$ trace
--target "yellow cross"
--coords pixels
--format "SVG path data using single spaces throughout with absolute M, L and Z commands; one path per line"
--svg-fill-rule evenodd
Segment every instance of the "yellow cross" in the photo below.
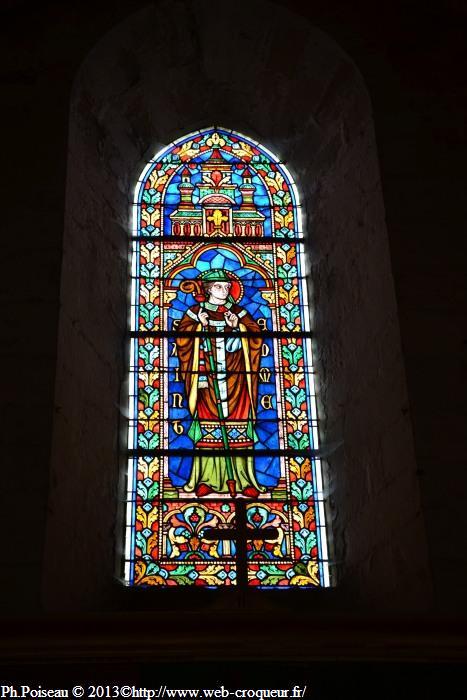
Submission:
M 227 221 L 228 217 L 223 215 L 221 210 L 217 209 L 215 211 L 214 209 L 212 216 L 207 217 L 208 222 L 209 221 L 213 221 L 216 228 L 220 228 L 222 221 Z

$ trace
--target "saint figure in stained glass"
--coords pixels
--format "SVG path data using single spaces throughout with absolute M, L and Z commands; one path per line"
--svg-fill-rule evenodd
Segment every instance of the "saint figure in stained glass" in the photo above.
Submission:
M 201 497 L 211 493 L 229 493 L 234 498 L 237 492 L 255 499 L 264 489 L 257 481 L 254 470 L 253 455 L 237 455 L 237 451 L 253 448 L 256 438 L 254 427 L 258 389 L 258 373 L 261 357 L 261 345 L 260 328 L 247 310 L 236 303 L 241 287 L 237 280 L 222 269 L 212 269 L 201 275 L 198 281 L 182 283 L 182 290 L 188 291 L 194 288 L 199 280 L 203 294 L 194 294 L 199 303 L 189 308 L 179 324 L 179 334 L 175 341 L 192 421 L 188 434 L 196 447 L 191 473 L 184 489 Z M 202 335 L 183 335 L 194 331 Z M 213 450 L 221 450 L 220 454 L 213 454 Z

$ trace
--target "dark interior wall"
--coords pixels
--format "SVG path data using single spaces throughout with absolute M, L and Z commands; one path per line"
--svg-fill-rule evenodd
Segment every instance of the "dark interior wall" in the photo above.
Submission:
M 391 3 L 390 8 L 336 2 L 286 4 L 333 37 L 358 65 L 372 100 L 409 395 L 409 405 L 414 431 L 419 480 L 438 610 L 466 614 L 463 584 L 467 567 L 463 533 L 467 530 L 465 459 L 465 307 L 465 175 L 464 162 L 466 94 L 462 63 L 466 18 L 462 4 L 452 2 L 430 7 L 423 3 Z M 5 3 L 2 30 L 7 50 L 1 70 L 8 174 L 3 190 L 5 201 L 3 296 L 4 317 L 2 351 L 5 368 L 1 423 L 4 430 L 2 509 L 4 538 L 1 566 L 2 604 L 5 611 L 39 611 L 41 573 L 46 517 L 53 413 L 61 408 L 53 405 L 64 211 L 68 115 L 72 79 L 89 50 L 112 26 L 138 8 L 139 4 L 96 2 L 90 10 L 74 4 L 17 2 Z
M 460 66 L 465 62 L 466 7 L 461 2 L 429 3 L 422 8 L 417 3 L 406 3 L 397 8 L 392 3 L 379 9 L 379 22 L 369 13 L 361 21 L 364 26 L 372 18 L 372 32 L 366 33 L 365 52 L 370 48 L 371 59 L 362 55 L 362 46 L 352 51 L 353 37 L 343 41 L 362 71 L 372 98 L 391 252 L 416 449 L 418 472 L 438 610 L 458 615 L 466 612 L 463 581 L 467 564 L 464 545 L 467 523 L 465 466 L 467 451 L 465 423 L 466 409 L 466 321 L 467 299 L 466 268 L 466 231 L 465 166 L 467 89 Z
M 100 608 L 109 604 L 108 588 L 112 581 L 117 483 L 118 395 L 125 373 L 122 350 L 125 331 L 125 259 L 129 208 L 136 176 L 152 153 L 180 134 L 213 122 L 243 131 L 271 147 L 295 174 L 304 207 L 316 311 L 314 321 L 321 406 L 321 436 L 324 444 L 343 442 L 329 460 L 328 497 L 340 582 L 332 597 L 352 610 L 420 609 L 429 606 L 431 592 L 409 416 L 401 414 L 407 399 L 370 104 L 357 69 L 332 40 L 285 9 L 256 0 L 237 4 L 237 12 L 250 15 L 251 25 L 224 37 L 221 57 L 216 42 L 229 20 L 229 11 L 203 3 L 164 3 L 137 13 L 108 33 L 85 60 L 75 81 L 71 105 L 56 388 L 56 401 L 61 410 L 55 419 L 44 578 L 47 606 L 52 609 Z M 276 72 L 277 46 L 283 44 L 281 72 Z M 160 47 L 157 74 L 154 70 L 154 46 Z M 394 494 L 400 494 L 397 512 L 393 507 Z

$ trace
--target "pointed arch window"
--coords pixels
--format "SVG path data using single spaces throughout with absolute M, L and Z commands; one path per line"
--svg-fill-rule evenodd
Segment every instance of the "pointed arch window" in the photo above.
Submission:
M 156 155 L 144 169 L 136 186 L 132 238 L 128 463 L 128 490 L 124 579 L 130 585 L 199 585 L 213 587 L 244 585 L 266 588 L 329 586 L 318 432 L 301 214 L 296 186 L 284 165 L 263 146 L 236 132 L 214 127 L 182 137 Z

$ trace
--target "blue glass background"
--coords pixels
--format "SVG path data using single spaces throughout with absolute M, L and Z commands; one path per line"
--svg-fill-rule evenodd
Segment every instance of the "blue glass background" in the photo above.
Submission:
M 258 290 L 265 287 L 264 281 L 258 272 L 242 265 L 235 253 L 219 244 L 216 249 L 209 249 L 203 252 L 198 259 L 196 268 L 187 268 L 180 273 L 178 280 L 195 278 L 203 271 L 215 268 L 231 271 L 240 279 L 244 287 L 244 294 L 238 305 L 244 308 L 256 319 L 265 317 L 268 330 L 272 330 L 271 311 Z M 268 383 L 259 382 L 258 389 L 257 419 L 255 426 L 258 441 L 255 445 L 255 450 L 279 449 L 279 442 L 277 424 L 278 419 L 276 397 L 274 352 L 272 339 L 264 339 L 264 343 L 269 346 L 269 354 L 261 359 L 261 367 L 267 368 L 272 372 Z M 175 409 L 169 404 L 169 448 L 174 449 L 193 449 L 193 443 L 186 434 L 191 418 L 188 410 L 183 382 L 174 381 L 175 369 L 178 365 L 178 358 L 171 355 L 172 340 L 169 338 L 169 356 L 168 361 L 170 394 L 177 392 L 182 394 L 184 407 Z M 276 485 L 280 474 L 279 457 L 259 456 L 255 458 L 255 468 L 258 481 L 263 486 L 272 487 Z M 188 479 L 191 470 L 192 458 L 173 455 L 169 456 L 169 475 L 174 485 L 179 487 L 184 485 Z M 169 321 L 168 326 L 172 329 L 175 319 L 181 319 L 187 309 L 196 303 L 192 295 L 179 290 L 176 298 L 171 305 L 168 312 Z M 259 404 L 263 395 L 272 395 L 272 409 L 266 410 Z M 177 419 L 184 425 L 184 432 L 181 436 L 176 434 L 171 423 Z

